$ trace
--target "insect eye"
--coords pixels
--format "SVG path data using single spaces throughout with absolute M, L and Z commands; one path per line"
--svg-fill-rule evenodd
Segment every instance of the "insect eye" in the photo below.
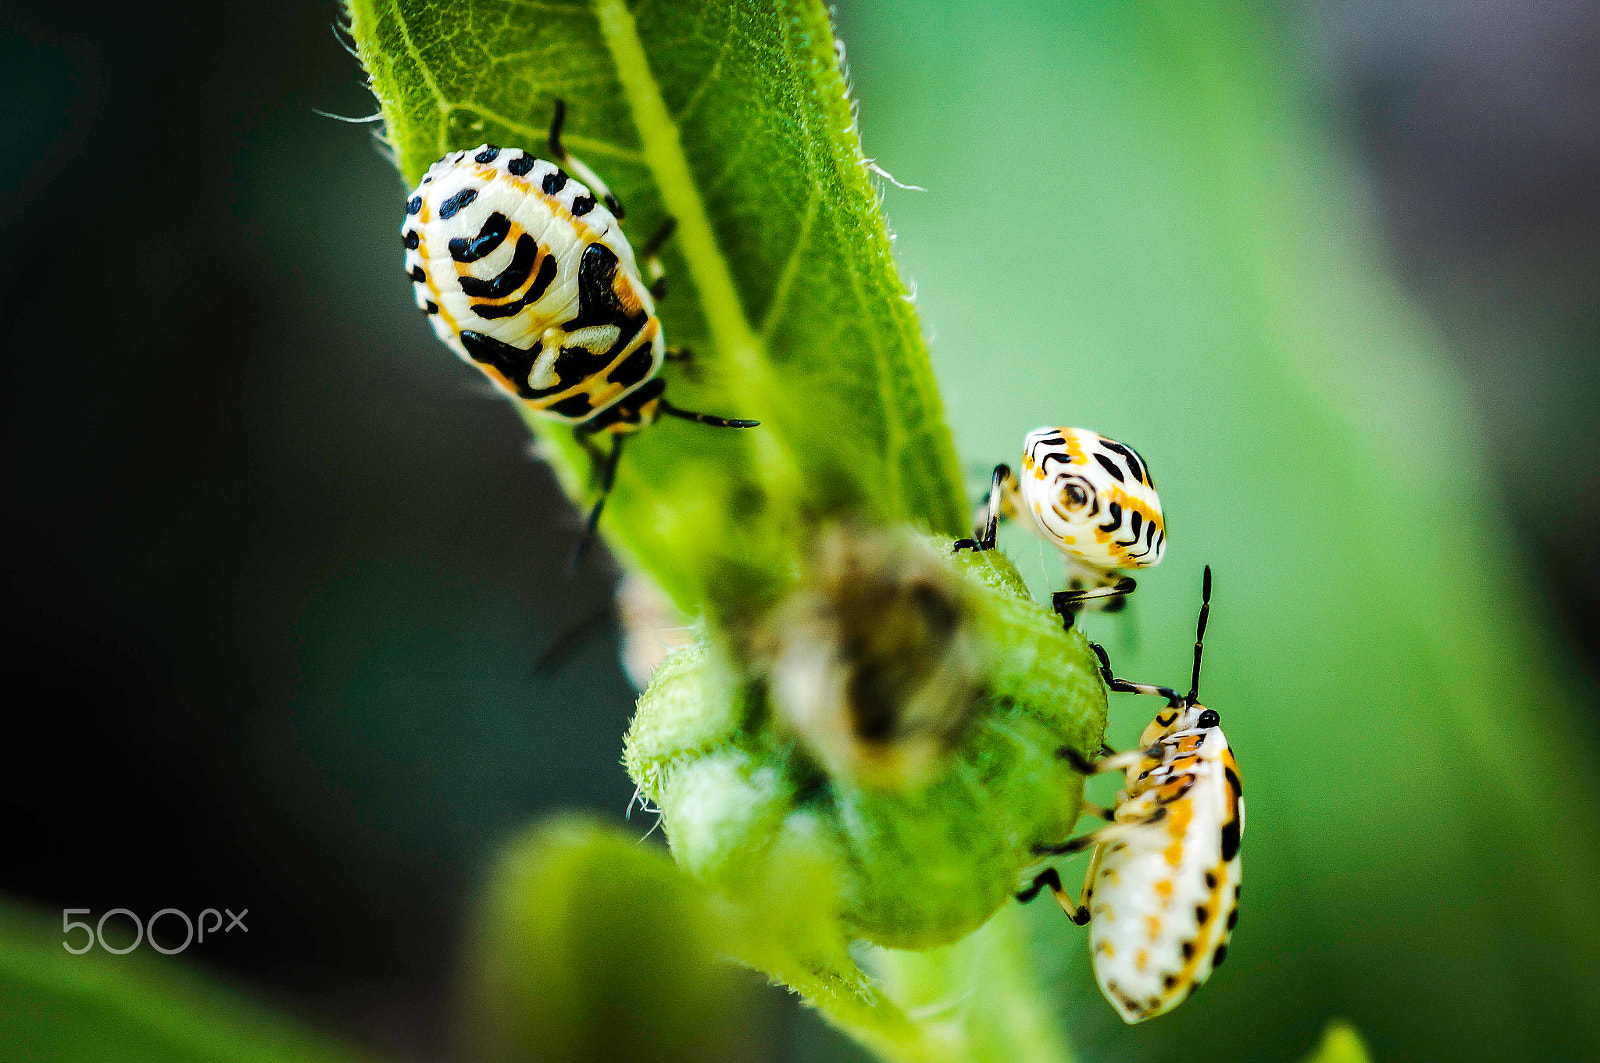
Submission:
M 1215 710 L 1207 709 L 1200 714 L 1197 725 L 1201 728 L 1212 728 L 1220 726 L 1220 716 Z

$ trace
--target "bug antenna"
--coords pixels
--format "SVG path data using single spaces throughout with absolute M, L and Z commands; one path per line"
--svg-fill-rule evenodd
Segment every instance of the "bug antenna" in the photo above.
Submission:
M 658 407 L 660 413 L 712 427 L 737 428 L 751 428 L 759 426 L 759 422 L 754 420 L 726 418 L 687 410 L 673 406 L 662 397 Z
M 1186 700 L 1189 705 L 1197 704 L 1204 638 L 1209 616 L 1212 587 L 1212 573 L 1209 565 L 1204 567 L 1203 584 L 1203 598 L 1197 626 L 1191 689 Z

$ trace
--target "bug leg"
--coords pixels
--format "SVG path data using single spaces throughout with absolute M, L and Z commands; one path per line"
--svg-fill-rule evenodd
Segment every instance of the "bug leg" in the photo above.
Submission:
M 994 467 L 987 504 L 985 522 L 982 528 L 976 531 L 977 538 L 957 540 L 953 546 L 953 552 L 969 549 L 976 551 L 992 550 L 996 544 L 997 528 L 1005 485 L 1012 475 L 1008 465 L 1001 464 Z
M 1088 902 L 1092 895 L 1092 878 L 1098 861 L 1091 863 L 1090 878 L 1086 883 L 1080 901 L 1070 900 L 1057 871 L 1053 868 L 1047 869 L 1035 878 L 1030 885 L 1015 895 L 1019 902 L 1028 903 L 1044 888 L 1049 888 L 1057 902 L 1075 925 L 1084 926 L 1090 921 Z
M 618 614 L 614 602 L 587 617 L 573 624 L 554 639 L 536 659 L 531 672 L 532 676 L 546 675 L 557 671 L 580 650 L 602 635 L 618 621 Z
M 1079 852 L 1098 844 L 1102 840 L 1099 836 L 1100 830 L 1056 845 L 1036 845 L 1032 847 L 1032 852 L 1036 855 L 1068 855 Z
M 649 290 L 652 297 L 658 300 L 665 295 L 664 270 L 659 257 L 660 251 L 675 232 L 677 226 L 676 219 L 670 218 L 641 246 L 638 252 L 638 260 L 644 267 L 645 276 L 650 280 Z
M 1056 755 L 1062 759 L 1067 760 L 1074 770 L 1083 775 L 1093 775 L 1125 770 L 1147 756 L 1147 750 L 1137 749 L 1118 754 L 1108 750 L 1104 751 L 1106 755 L 1099 761 L 1090 761 L 1068 746 L 1057 748 Z
M 1062 617 L 1065 629 L 1071 630 L 1074 620 L 1074 614 L 1082 609 L 1085 603 L 1101 599 L 1110 599 L 1102 608 L 1109 612 L 1120 611 L 1126 604 L 1126 597 L 1136 589 L 1136 582 L 1132 577 L 1120 576 L 1113 585 L 1086 589 L 1078 589 L 1055 592 L 1052 596 L 1052 605 L 1055 612 Z
M 1180 707 L 1184 704 L 1184 699 L 1170 688 L 1156 685 L 1135 683 L 1115 677 L 1112 672 L 1107 654 L 1100 644 L 1091 642 L 1090 646 L 1100 660 L 1102 676 L 1108 687 L 1114 691 L 1155 695 L 1166 698 L 1171 706 Z
M 1034 845 L 1031 850 L 1035 855 L 1044 856 L 1067 855 L 1082 851 L 1096 845 L 1125 841 L 1139 830 L 1146 822 L 1137 823 L 1115 823 L 1056 845 Z
M 620 222 L 625 217 L 622 205 L 598 176 L 582 162 L 567 152 L 561 140 L 565 116 L 565 104 L 563 99 L 555 99 L 553 107 L 552 121 L 548 136 L 548 144 L 552 160 L 565 169 L 576 175 L 592 193 L 602 199 L 615 218 Z
M 1053 868 L 1048 868 L 1035 877 L 1029 885 L 1015 894 L 1015 898 L 1021 903 L 1029 903 L 1036 897 L 1041 890 L 1048 887 L 1054 892 L 1061 892 L 1062 886 L 1058 872 Z
M 576 440 L 587 456 L 589 463 L 589 488 L 592 490 L 598 487 L 602 469 L 606 460 L 604 452 L 592 441 L 592 433 L 581 431 L 575 432 Z
M 678 347 L 667 347 L 664 351 L 664 360 L 670 362 L 681 365 L 679 372 L 686 379 L 697 382 L 702 376 L 700 366 L 694 359 L 694 353 L 689 347 Z
M 1052 609 L 1061 618 L 1064 631 L 1071 631 L 1074 626 L 1076 613 L 1078 609 L 1078 600 L 1076 596 L 1079 592 L 1069 591 L 1061 591 L 1052 593 Z
M 1115 810 L 1110 808 L 1085 802 L 1080 805 L 1080 815 L 1090 815 L 1108 822 L 1115 822 Z
M 580 565 L 590 544 L 596 536 L 599 521 L 609 494 L 614 484 L 615 475 L 625 437 L 621 435 L 614 435 L 612 448 L 600 468 L 599 497 L 591 510 L 586 522 L 584 531 L 573 556 L 571 567 L 575 569 Z

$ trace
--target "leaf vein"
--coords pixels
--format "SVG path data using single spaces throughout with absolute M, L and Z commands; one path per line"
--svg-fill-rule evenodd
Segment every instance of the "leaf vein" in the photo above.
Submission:
M 760 334 L 764 342 L 769 343 L 781 320 L 805 253 L 808 249 L 813 226 L 820 200 L 819 185 L 815 182 L 811 182 L 806 209 L 793 248 L 782 267 L 766 314 L 760 328 Z
M 640 137 L 643 157 L 651 170 L 668 211 L 678 224 L 677 240 L 699 295 L 714 346 L 743 383 L 742 393 L 752 409 L 740 412 L 767 421 L 769 396 L 773 393 L 764 345 L 752 327 L 682 145 L 678 129 L 672 119 L 650 65 L 633 16 L 623 0 L 594 0 L 597 18 Z M 787 481 L 794 473 L 794 464 L 775 431 L 755 433 L 753 440 L 764 472 Z

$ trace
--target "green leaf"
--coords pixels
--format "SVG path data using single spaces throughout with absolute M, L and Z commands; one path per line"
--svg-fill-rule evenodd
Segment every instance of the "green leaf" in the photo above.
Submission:
M 746 433 L 667 421 L 630 440 L 603 526 L 606 538 L 650 572 L 691 615 L 705 602 L 739 612 L 780 593 L 798 556 L 802 529 L 831 513 L 959 536 L 969 512 L 918 321 L 901 277 L 860 145 L 830 22 L 821 4 L 807 0 L 683 4 L 506 0 L 350 0 L 351 27 L 405 179 L 412 183 L 443 153 L 488 142 L 543 152 L 554 99 L 568 103 L 566 143 L 608 182 L 627 208 L 627 230 L 636 242 L 671 217 L 679 227 L 664 256 L 670 292 L 659 308 L 669 343 L 694 349 L 692 363 L 666 367 L 670 396 L 678 406 L 762 421 Z M 533 419 L 570 491 L 583 496 L 588 466 L 566 428 Z M 418 347 L 445 357 L 418 321 Z
M 1318 1045 L 1303 1063 L 1370 1063 L 1370 1057 L 1365 1045 L 1355 1028 L 1343 1020 L 1333 1020 L 1328 1024 Z
M 1082 783 L 1056 753 L 1063 743 L 1091 755 L 1104 735 L 1105 693 L 1087 643 L 1037 606 L 1003 557 L 950 557 L 951 539 L 966 534 L 970 512 L 916 314 L 895 264 L 826 11 L 815 1 L 663 3 L 350 0 L 351 28 L 408 183 L 445 152 L 486 142 L 542 153 L 554 100 L 567 101 L 566 145 L 602 176 L 625 205 L 634 240 L 672 219 L 678 230 L 665 252 L 669 291 L 659 308 L 669 343 L 694 348 L 694 360 L 665 369 L 671 401 L 682 407 L 761 421 L 754 431 L 717 431 L 670 420 L 629 440 L 602 530 L 624 559 L 654 577 L 687 615 L 706 614 L 710 642 L 664 669 L 638 715 L 628 767 L 665 812 L 674 855 L 730 909 L 737 954 L 798 990 L 848 1032 L 892 1060 L 1064 1059 L 1058 1039 L 1036 1035 L 1045 1007 L 1028 988 L 1017 935 L 993 931 L 982 946 L 943 950 L 925 963 L 883 963 L 888 994 L 855 966 L 852 937 L 906 948 L 945 944 L 975 930 L 1006 904 L 1037 843 L 1061 841 L 1073 825 Z M 877 791 L 842 773 L 831 779 L 774 717 L 765 689 L 778 667 L 776 617 L 815 598 L 819 540 L 840 530 L 880 544 L 921 531 L 938 577 L 962 582 L 962 613 L 985 652 L 949 657 L 972 691 L 924 705 L 949 708 L 960 748 L 941 748 L 942 781 Z M 1018 1032 L 982 1017 L 925 1021 L 898 1006 L 935 990 L 977 979 L 982 962 L 1006 968 Z M 570 429 L 530 418 L 569 491 L 581 497 L 589 466 Z M 854 674 L 894 719 L 911 669 L 873 674 L 856 659 Z M 446 356 L 418 322 L 419 347 Z
M 483 1061 L 557 1060 L 570 1063 L 628 1060 L 640 1063 L 738 1058 L 751 980 L 721 958 L 728 952 L 726 922 L 704 889 L 678 871 L 656 847 L 640 845 L 637 837 L 574 815 L 555 817 L 516 840 L 502 856 L 476 924 L 470 1037 Z
M 78 956 L 64 950 L 60 925 L 39 914 L 0 904 L 0 1057 L 10 1063 L 98 1063 L 113 1059 L 123 1063 L 354 1063 L 377 1058 L 351 1049 L 231 993 L 213 976 L 203 977 L 180 964 L 141 951 L 118 957 L 96 950 Z

